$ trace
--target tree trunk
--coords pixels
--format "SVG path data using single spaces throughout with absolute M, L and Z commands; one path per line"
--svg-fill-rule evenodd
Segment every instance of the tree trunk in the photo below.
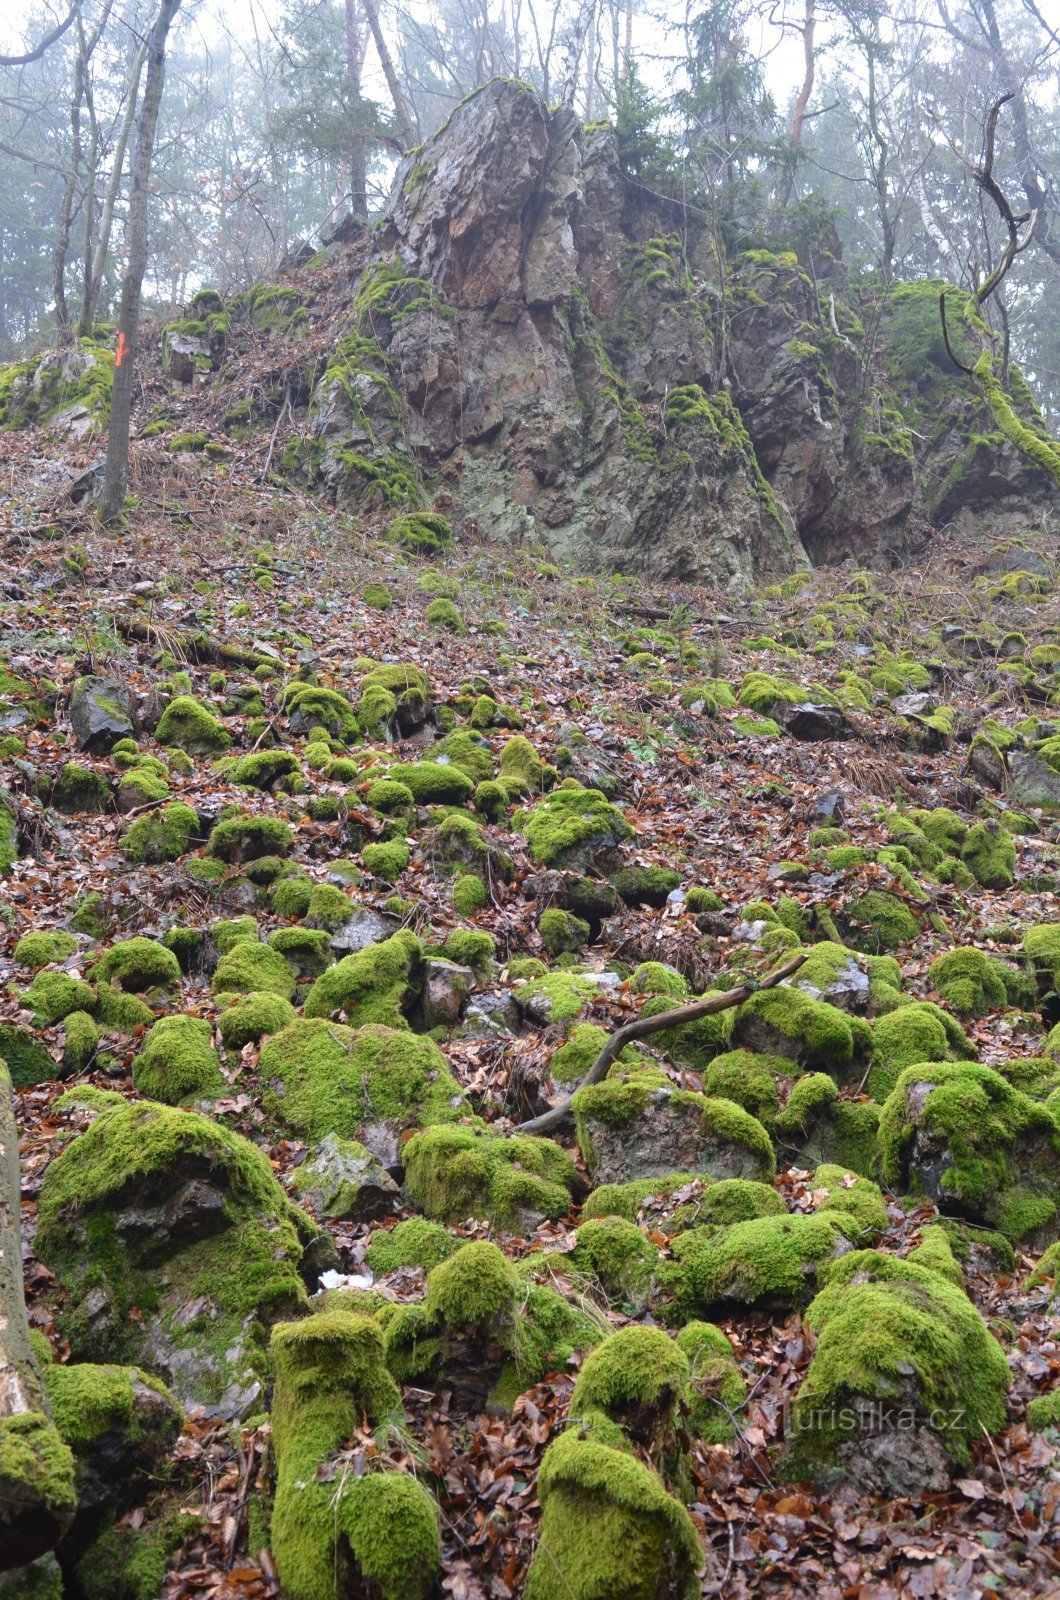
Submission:
M 411 115 L 387 44 L 381 28 L 376 0 L 362 0 L 381 65 L 394 106 L 397 125 L 403 149 L 410 149 L 417 142 Z
M 804 58 L 804 78 L 794 105 L 790 137 L 790 154 L 778 200 L 780 206 L 787 206 L 794 184 L 797 155 L 800 149 L 805 119 L 815 80 L 815 29 L 816 23 L 815 0 L 805 0 L 804 19 L 802 31 Z
M 76 1508 L 73 1460 L 50 1419 L 44 1384 L 31 1346 L 24 1296 L 21 1246 L 18 1141 L 13 1108 L 11 1079 L 5 1064 L 0 1060 L 0 1572 L 23 1566 L 52 1549 L 71 1524 Z
M 128 259 L 122 287 L 117 348 L 101 514 L 103 523 L 113 523 L 120 518 L 127 490 L 129 457 L 129 435 L 143 279 L 147 263 L 147 213 L 151 162 L 165 72 L 165 50 L 168 33 L 182 0 L 162 0 L 147 42 L 147 70 L 143 101 L 138 119 L 132 163 L 128 226 Z
M 109 252 L 110 237 L 117 198 L 120 191 L 126 151 L 138 101 L 140 77 L 147 46 L 146 40 L 139 48 L 132 67 L 126 107 L 114 154 L 112 170 L 105 197 L 100 220 L 99 235 L 83 291 L 81 315 L 79 321 L 79 335 L 86 336 L 95 320 L 103 277 Z

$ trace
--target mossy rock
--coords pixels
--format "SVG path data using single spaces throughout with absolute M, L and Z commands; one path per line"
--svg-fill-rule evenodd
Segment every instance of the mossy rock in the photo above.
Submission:
M 222 1013 L 218 1021 L 218 1029 L 227 1050 L 240 1051 L 247 1043 L 258 1043 L 264 1036 L 278 1033 L 296 1020 L 296 1012 L 290 1001 L 275 993 L 251 992 L 243 996 Z
M 332 1133 L 344 1139 L 358 1139 L 385 1165 L 395 1164 L 403 1130 L 454 1121 L 467 1110 L 463 1095 L 436 1044 L 428 1038 L 378 1024 L 368 1024 L 354 1029 L 319 1018 L 302 1018 L 267 1039 L 259 1057 L 259 1073 L 270 1086 L 263 1101 L 288 1129 L 307 1139 L 319 1140 Z
M 459 1248 L 461 1243 L 447 1228 L 425 1218 L 415 1217 L 397 1223 L 391 1230 L 377 1229 L 372 1235 L 364 1256 L 366 1265 L 378 1278 L 403 1267 L 420 1267 L 428 1271 Z
M 326 1018 L 341 1012 L 355 1027 L 367 1023 L 380 1023 L 395 1028 L 407 1027 L 406 1015 L 418 998 L 422 982 L 423 950 L 419 939 L 409 931 L 400 931 L 389 938 L 343 958 L 316 980 L 306 999 L 303 1011 L 305 1018 Z
M 731 1045 L 760 1054 L 785 1057 L 803 1070 L 827 1072 L 839 1079 L 849 1076 L 856 1062 L 871 1046 L 871 1031 L 865 1023 L 795 988 L 780 986 L 758 992 L 737 1009 L 731 1028 Z
M 139 936 L 116 943 L 96 957 L 88 968 L 94 980 L 110 984 L 130 993 L 140 993 L 159 987 L 166 987 L 180 983 L 182 975 L 177 957 L 161 943 L 155 940 Z
M 887 1099 L 903 1069 L 921 1062 L 976 1058 L 976 1049 L 955 1020 L 940 1007 L 928 1002 L 914 1002 L 899 1007 L 879 1018 L 873 1026 L 872 1064 L 866 1083 L 868 1094 L 881 1103 Z
M 236 1415 L 257 1391 L 264 1370 L 259 1317 L 290 1314 L 306 1307 L 305 1291 L 298 1270 L 304 1245 L 317 1235 L 314 1224 L 285 1197 L 265 1156 L 245 1139 L 192 1112 L 141 1102 L 101 1111 L 89 1128 L 69 1143 L 49 1164 L 40 1195 L 37 1250 L 67 1290 L 60 1325 L 79 1359 L 144 1362 L 163 1375 L 183 1404 L 217 1405 L 220 1415 Z M 185 1308 L 198 1301 L 198 1313 L 189 1319 Z M 116 1218 L 129 1219 L 119 1231 Z
M 156 729 L 156 737 L 161 744 L 178 748 L 191 755 L 219 755 L 230 749 L 232 737 L 222 723 L 190 695 L 179 695 L 169 702 Z
M 862 1231 L 856 1220 L 840 1212 L 807 1215 L 771 1216 L 720 1228 L 700 1227 L 680 1235 L 673 1242 L 673 1263 L 661 1279 L 669 1299 L 661 1309 L 668 1320 L 679 1323 L 727 1304 L 790 1309 L 804 1304 L 813 1295 L 816 1278 L 823 1265 L 847 1251 Z
M 972 1446 L 1006 1426 L 1005 1397 L 1010 1378 L 1004 1353 L 963 1291 L 932 1270 L 871 1251 L 856 1251 L 826 1270 L 827 1281 L 805 1315 L 818 1341 L 789 1420 L 783 1470 L 790 1479 L 814 1479 L 824 1488 L 850 1481 L 858 1490 L 892 1497 L 946 1491 L 953 1468 L 970 1463 Z
M 148 812 L 136 818 L 122 837 L 121 848 L 126 859 L 135 864 L 157 865 L 178 860 L 188 851 L 199 836 L 200 826 L 195 810 L 182 802 L 174 802 L 156 811 Z
M 270 1351 L 276 1381 L 271 1428 L 276 1461 L 276 1489 L 271 1521 L 270 1546 L 284 1594 L 292 1600 L 333 1600 L 368 1587 L 383 1600 L 428 1600 L 440 1572 L 440 1545 L 436 1507 L 427 1490 L 413 1477 L 390 1470 L 364 1475 L 341 1473 L 334 1479 L 327 1467 L 366 1421 L 375 1427 L 400 1414 L 400 1393 L 385 1367 L 381 1329 L 371 1317 L 326 1310 L 299 1322 L 282 1324 L 273 1330 Z
M 541 1531 L 524 1592 L 526 1600 L 586 1600 L 605 1595 L 623 1596 L 623 1600 L 657 1600 L 661 1594 L 676 1600 L 695 1600 L 703 1557 L 697 1532 L 685 1509 L 650 1468 L 627 1452 L 620 1431 L 609 1445 L 572 1429 L 556 1438 L 546 1452 L 538 1476 L 537 1491 L 543 1507 Z
M 510 1231 L 529 1232 L 544 1218 L 556 1221 L 570 1209 L 575 1170 L 569 1156 L 554 1142 L 528 1135 L 505 1136 L 467 1127 L 436 1126 L 414 1136 L 404 1148 L 406 1193 L 414 1205 L 435 1221 L 454 1224 L 476 1215 Z
M 294 839 L 290 828 L 281 818 L 244 813 L 223 817 L 211 831 L 207 847 L 207 854 L 229 864 L 241 864 L 266 856 L 288 856 L 293 848 Z
M 1060 1126 L 1051 1110 L 1015 1088 L 1000 1073 L 979 1064 L 964 1062 L 914 1065 L 904 1071 L 884 1107 L 879 1130 L 881 1165 L 885 1179 L 904 1193 L 925 1194 L 943 1209 L 980 1221 L 1017 1241 L 1050 1240 L 1060 1227 Z
M 177 1105 L 189 1100 L 215 1098 L 224 1092 L 226 1085 L 220 1069 L 220 1061 L 213 1046 L 211 1025 L 204 1020 L 187 1016 L 172 1016 L 161 1019 L 151 1029 L 133 1065 L 133 1082 L 142 1094 L 168 1105 Z
M 40 930 L 22 935 L 13 952 L 14 961 L 35 970 L 45 966 L 63 961 L 77 949 L 77 940 L 74 935 L 63 930 Z
M 590 1172 L 600 1183 L 618 1183 L 680 1171 L 700 1173 L 717 1178 L 747 1178 L 770 1183 L 774 1174 L 774 1157 L 769 1135 L 760 1122 L 732 1101 L 672 1088 L 660 1074 L 623 1068 L 620 1074 L 577 1090 L 572 1100 L 579 1146 Z
M 933 961 L 929 970 L 930 982 L 960 1018 L 976 1018 L 1021 1000 L 1029 1004 L 1034 1001 L 1033 985 L 1028 985 L 1023 973 L 992 955 L 970 947 L 946 952 Z M 927 1055 L 920 1059 L 934 1059 Z
M 240 938 L 221 957 L 211 979 L 211 988 L 215 995 L 245 995 L 255 993 L 272 993 L 290 1002 L 296 989 L 296 970 L 275 947 Z
M 579 1227 L 576 1245 L 569 1259 L 579 1269 L 591 1273 L 609 1297 L 639 1309 L 646 1303 L 653 1273 L 660 1259 L 658 1248 L 649 1242 L 633 1222 L 617 1215 L 607 1215 L 597 1218 L 586 1218 Z
M 968 830 L 961 848 L 961 860 L 970 871 L 978 884 L 987 889 L 1000 890 L 1011 887 L 1014 881 L 1016 858 L 1015 846 L 1011 835 L 996 823 L 986 822 L 976 824 Z
M 517 814 L 516 824 L 526 836 L 533 859 L 543 865 L 582 871 L 595 864 L 604 864 L 615 855 L 618 845 L 632 838 L 633 832 L 621 811 L 595 789 L 563 788 L 555 791 L 532 808 Z
M 56 1078 L 59 1074 L 56 1062 L 45 1047 L 29 1029 L 13 1023 L 0 1022 L 0 1062 L 5 1063 L 14 1087 L 20 1088 Z M 77 1007 L 66 1013 L 67 1017 L 77 1014 Z
M 784 1106 L 775 1119 L 774 1136 L 779 1154 L 789 1166 L 813 1167 L 823 1163 L 836 1163 L 867 1177 L 875 1170 L 877 1134 L 881 1114 L 878 1105 L 868 1100 L 842 1098 L 832 1078 L 822 1072 L 800 1077 L 793 1086 Z

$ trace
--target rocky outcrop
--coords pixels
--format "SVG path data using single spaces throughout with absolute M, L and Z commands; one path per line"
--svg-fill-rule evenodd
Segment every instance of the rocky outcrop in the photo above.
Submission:
M 723 584 L 782 575 L 813 562 L 894 557 L 940 522 L 1000 532 L 1049 515 L 1054 496 L 1047 478 L 991 429 L 983 404 L 949 361 L 938 328 L 938 285 L 901 285 L 875 310 L 868 334 L 831 256 L 810 275 L 794 256 L 755 250 L 721 261 L 692 212 L 625 181 L 610 128 L 583 128 L 569 107 L 550 110 L 525 85 L 497 79 L 457 107 L 441 131 L 404 159 L 374 252 L 356 280 L 352 320 L 314 389 L 305 432 L 285 453 L 287 471 L 327 486 L 340 502 L 377 508 L 435 499 L 466 526 L 500 543 L 538 537 L 566 560 Z

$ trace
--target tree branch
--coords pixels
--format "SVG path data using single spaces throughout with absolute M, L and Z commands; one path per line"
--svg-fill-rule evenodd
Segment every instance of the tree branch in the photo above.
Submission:
M 772 988 L 798 971 L 807 958 L 804 953 L 796 956 L 761 981 L 749 980 L 727 991 L 716 993 L 692 1003 L 649 1016 L 641 1016 L 617 1030 L 602 1049 L 587 1074 L 578 1085 L 578 1089 L 601 1081 L 627 1044 L 660 1031 L 681 1026 L 741 1004 L 757 992 Z M 550 1110 L 511 1129 L 509 1133 L 542 1134 L 560 1125 L 568 1115 L 576 1089 Z
M 75 0 L 66 18 L 43 37 L 35 48 L 21 55 L 0 54 L 0 66 L 11 67 L 26 65 L 40 59 L 49 48 L 63 36 L 73 23 L 81 8 L 81 0 Z

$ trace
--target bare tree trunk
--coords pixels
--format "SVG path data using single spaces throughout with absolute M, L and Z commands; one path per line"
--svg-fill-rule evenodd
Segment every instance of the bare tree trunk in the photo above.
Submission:
M 81 166 L 80 120 L 85 86 L 86 44 L 79 12 L 77 22 L 79 41 L 74 70 L 70 104 L 70 156 L 58 219 L 56 244 L 53 260 L 53 301 L 60 345 L 70 340 L 70 323 L 65 290 L 65 271 L 70 242 L 75 191 Z
M 147 263 L 147 212 L 152 154 L 165 73 L 165 51 L 168 34 L 182 0 L 162 0 L 147 42 L 147 70 L 143 101 L 138 119 L 132 162 L 128 226 L 128 259 L 122 287 L 117 348 L 101 514 L 103 523 L 113 523 L 120 518 L 127 490 L 129 458 L 129 435 L 143 279 Z
M 347 71 L 350 78 L 355 100 L 360 103 L 362 78 L 366 47 L 362 34 L 357 9 L 357 0 L 345 0 L 345 34 Z M 359 135 L 354 138 L 349 156 L 350 165 L 348 188 L 352 213 L 361 220 L 367 219 L 367 166 L 364 136 Z M 337 208 L 341 208 L 346 187 L 346 179 L 344 174 L 340 179 L 336 200 Z
M 633 61 L 633 30 L 634 0 L 626 0 L 625 7 L 624 71 L 624 78 L 627 84 L 631 77 Z
M 73 1459 L 50 1420 L 44 1384 L 31 1346 L 24 1296 L 21 1245 L 18 1140 L 13 1108 L 11 1079 L 5 1064 L 0 1060 L 0 1447 L 0 1528 L 0 1572 L 23 1566 L 52 1549 L 72 1522 L 76 1507 Z
M 139 93 L 140 78 L 147 47 L 146 39 L 141 45 L 134 60 L 129 83 L 127 104 L 114 153 L 112 170 L 103 205 L 98 236 L 89 279 L 85 286 L 79 330 L 83 334 L 87 332 L 95 318 L 103 277 L 106 267 L 117 197 L 120 191 L 128 142 L 135 116 Z
M 380 22 L 376 0 L 363 0 L 364 9 L 391 97 L 393 102 L 399 135 L 404 149 L 410 149 L 417 141 L 412 119 Z
M 804 58 L 804 78 L 794 105 L 790 138 L 790 155 L 778 199 L 779 206 L 787 206 L 794 184 L 797 155 L 800 149 L 805 119 L 815 80 L 815 31 L 816 23 L 815 0 L 805 0 L 804 19 L 802 31 Z

